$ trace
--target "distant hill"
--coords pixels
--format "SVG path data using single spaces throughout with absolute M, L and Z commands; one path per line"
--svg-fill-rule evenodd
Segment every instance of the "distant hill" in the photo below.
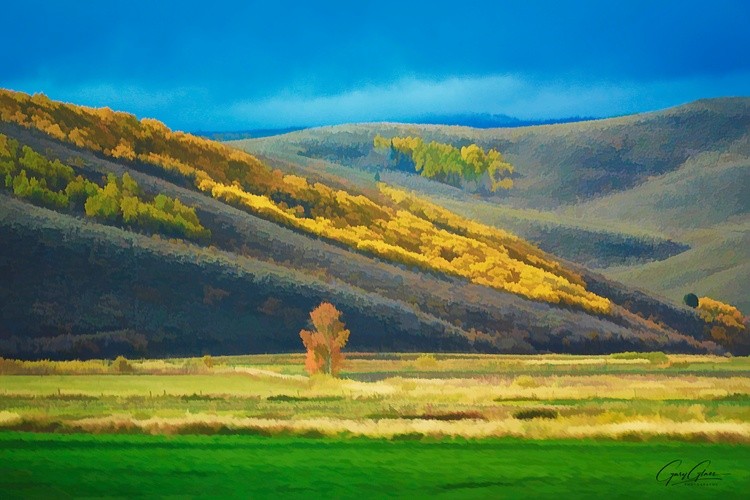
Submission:
M 434 114 L 423 115 L 401 120 L 404 123 L 445 125 L 454 126 L 463 126 L 477 128 L 524 127 L 524 126 L 545 125 L 564 123 L 570 123 L 594 120 L 594 117 L 567 117 L 555 119 L 531 120 L 523 120 L 506 115 L 498 114 L 474 113 L 448 114 L 444 115 Z M 249 139 L 265 138 L 299 131 L 311 128 L 307 126 L 298 126 L 294 127 L 253 129 L 234 131 L 196 131 L 192 134 L 202 137 L 222 142 Z
M 311 158 L 333 160 L 337 158 L 346 166 L 362 168 L 376 168 L 384 163 L 384 156 L 373 150 L 372 141 L 377 133 L 386 137 L 416 135 L 426 139 L 460 145 L 475 143 L 486 148 L 497 148 L 516 168 L 515 189 L 501 201 L 515 207 L 551 209 L 629 189 L 652 177 L 674 171 L 689 159 L 703 152 L 729 150 L 735 142 L 746 140 L 750 129 L 750 97 L 703 100 L 663 111 L 615 118 L 553 125 L 495 129 L 479 129 L 451 126 L 385 123 L 348 125 L 310 129 L 264 140 L 237 144 L 262 153 L 274 154 L 293 153 Z
M 525 120 L 502 114 L 474 113 L 466 113 L 462 114 L 426 114 L 397 121 L 402 123 L 413 124 L 421 124 L 455 126 L 461 126 L 475 128 L 509 128 L 566 123 L 571 123 L 583 121 L 590 121 L 596 119 L 592 117 L 566 117 L 555 119 Z
M 351 348 L 365 350 L 515 352 L 608 352 L 626 350 L 663 350 L 677 352 L 720 352 L 724 349 L 711 341 L 705 324 L 688 308 L 671 305 L 549 255 L 513 235 L 459 217 L 409 192 L 362 182 L 298 164 L 270 163 L 211 141 L 170 130 L 155 120 L 137 120 L 132 115 L 53 102 L 46 98 L 0 90 L 0 134 L 6 137 L 1 167 L 8 172 L 0 196 L 0 275 L 0 356 L 65 358 L 137 353 L 151 355 L 288 351 L 300 349 L 298 331 L 306 325 L 308 311 L 322 300 L 332 301 L 343 311 L 352 335 Z M 170 227 L 191 224 L 202 229 L 197 238 L 175 236 Z
M 261 138 L 284 134 L 303 130 L 307 127 L 288 127 L 284 128 L 278 128 L 258 129 L 235 131 L 195 131 L 194 135 L 217 141 L 226 141 Z
M 303 171 L 322 171 L 368 183 L 376 171 L 384 181 L 414 190 L 461 215 L 513 231 L 561 257 L 604 270 L 608 275 L 667 297 L 677 304 L 688 291 L 713 296 L 750 310 L 750 274 L 747 238 L 750 179 L 750 98 L 721 98 L 702 100 L 662 111 L 579 123 L 485 130 L 462 127 L 386 123 L 351 125 L 306 130 L 281 137 L 233 143 L 272 162 L 296 166 Z M 382 170 L 388 160 L 371 146 L 376 133 L 387 137 L 414 135 L 459 146 L 471 143 L 496 148 L 515 166 L 514 188 L 505 194 L 482 198 L 410 174 Z

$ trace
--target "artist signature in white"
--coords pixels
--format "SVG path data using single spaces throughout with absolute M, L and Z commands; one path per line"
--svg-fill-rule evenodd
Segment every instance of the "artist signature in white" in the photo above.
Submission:
M 685 485 L 708 484 L 723 480 L 720 476 L 724 475 L 714 471 L 708 470 L 711 464 L 711 460 L 704 460 L 698 463 L 693 467 L 689 469 L 682 467 L 683 460 L 673 460 L 662 467 L 656 475 L 656 480 L 666 486 L 673 485 Z

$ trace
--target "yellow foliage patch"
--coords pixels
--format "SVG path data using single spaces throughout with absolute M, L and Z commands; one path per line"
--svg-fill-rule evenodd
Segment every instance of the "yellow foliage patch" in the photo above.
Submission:
M 380 185 L 381 193 L 389 203 L 310 182 L 305 178 L 273 171 L 245 152 L 234 150 L 219 143 L 181 132 L 173 132 L 158 120 L 137 118 L 131 114 L 115 112 L 108 108 L 95 109 L 54 102 L 41 95 L 32 96 L 0 89 L 0 119 L 39 129 L 57 138 L 119 158 L 144 161 L 190 179 L 197 188 L 213 197 L 269 220 L 347 245 L 362 252 L 390 261 L 461 277 L 474 283 L 554 304 L 567 304 L 598 313 L 609 313 L 612 307 L 609 300 L 588 291 L 581 277 L 569 271 L 538 249 L 507 232 L 467 220 L 409 193 Z M 485 153 L 481 148 L 468 146 L 454 152 L 462 162 L 499 172 L 512 172 L 512 167 L 494 150 Z M 421 138 L 393 138 L 394 147 L 408 151 L 420 147 Z

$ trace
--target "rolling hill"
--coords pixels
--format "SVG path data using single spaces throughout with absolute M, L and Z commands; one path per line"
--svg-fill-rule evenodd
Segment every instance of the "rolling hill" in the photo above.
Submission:
M 278 165 L 294 165 L 302 171 L 316 171 L 349 178 L 362 186 L 372 182 L 375 171 L 384 182 L 412 190 L 462 216 L 512 231 L 560 257 L 594 268 L 610 277 L 678 303 L 687 292 L 712 296 L 750 311 L 750 273 L 747 243 L 750 197 L 750 98 L 706 99 L 663 111 L 596 121 L 506 129 L 478 129 L 426 125 L 364 124 L 314 129 L 259 140 L 230 143 Z M 471 143 L 498 149 L 515 167 L 514 188 L 505 193 L 481 197 L 401 171 L 384 170 L 388 158 L 371 146 L 377 134 L 387 137 L 412 135 L 460 146 Z
M 670 304 L 550 255 L 511 233 L 457 215 L 413 191 L 395 188 L 396 182 L 374 183 L 370 173 L 335 164 L 330 171 L 283 154 L 268 161 L 205 139 L 170 130 L 155 120 L 138 120 L 132 115 L 50 101 L 47 97 L 0 90 L 0 165 L 4 170 L 4 190 L 0 191 L 0 275 L 0 356 L 65 358 L 125 354 L 161 355 L 288 351 L 300 349 L 299 330 L 306 326 L 308 310 L 324 299 L 339 306 L 352 333 L 350 347 L 361 350 L 520 352 L 608 352 L 626 350 L 663 350 L 677 352 L 722 352 L 725 348 L 711 341 L 706 326 L 691 309 Z

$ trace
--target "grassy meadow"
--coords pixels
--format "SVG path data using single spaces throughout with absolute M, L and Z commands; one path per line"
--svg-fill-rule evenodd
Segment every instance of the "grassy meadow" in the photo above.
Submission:
M 657 437 L 736 443 L 750 443 L 750 358 L 629 353 L 599 356 L 545 355 L 540 356 L 397 354 L 350 354 L 340 379 L 304 374 L 302 354 L 132 361 L 40 362 L 2 361 L 0 369 L 0 428 L 7 430 L 104 433 L 185 434 L 239 433 L 244 434 L 387 438 L 488 438 L 509 437 L 539 439 L 593 438 L 646 439 Z
M 574 492 L 578 498 L 658 494 L 667 486 L 670 493 L 698 497 L 721 494 L 729 498 L 750 487 L 750 410 L 750 358 L 664 354 L 658 353 L 591 355 L 349 354 L 340 379 L 305 375 L 302 354 L 291 354 L 128 361 L 75 361 L 69 362 L 0 360 L 0 489 L 13 497 L 162 495 L 166 491 L 178 496 L 374 496 L 519 497 L 531 488 L 539 498 Z M 672 473 L 686 472 L 701 462 L 700 469 L 719 474 L 720 479 L 703 479 L 666 484 Z M 657 472 L 671 463 L 657 480 Z

